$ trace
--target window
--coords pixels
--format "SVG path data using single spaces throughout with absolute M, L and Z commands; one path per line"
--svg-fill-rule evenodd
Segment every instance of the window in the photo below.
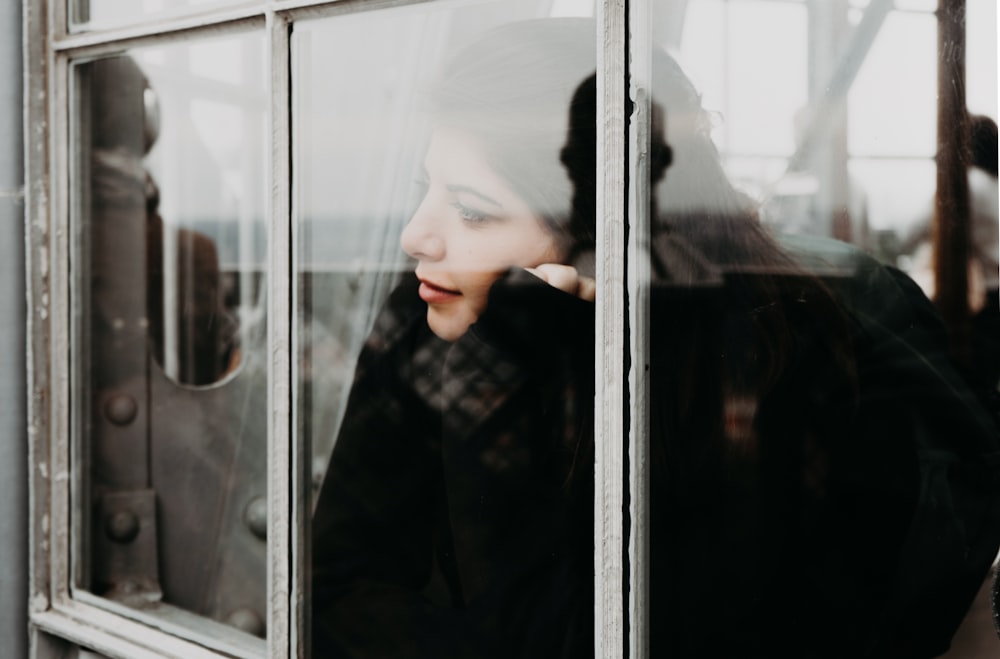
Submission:
M 867 606 L 900 570 L 917 593 L 936 584 L 922 553 L 898 566 L 889 554 L 919 531 L 876 522 L 854 484 L 857 462 L 892 471 L 897 444 L 870 451 L 860 441 L 890 435 L 882 415 L 914 411 L 905 384 L 853 366 L 856 335 L 844 340 L 839 322 L 872 336 L 883 312 L 853 289 L 856 263 L 886 287 L 884 264 L 906 270 L 940 305 L 961 359 L 993 368 L 971 322 L 997 301 L 996 177 L 975 173 L 942 183 L 951 136 L 937 132 L 950 111 L 971 134 L 972 120 L 942 100 L 936 70 L 961 53 L 969 113 L 996 120 L 996 6 L 969 0 L 966 36 L 944 55 L 938 52 L 936 2 L 724 0 L 600 3 L 584 0 L 367 1 L 24 0 L 29 50 L 28 141 L 33 500 L 31 617 L 35 657 L 47 659 L 66 642 L 96 656 L 323 656 L 333 642 L 361 652 L 440 654 L 478 649 L 641 657 L 698 646 L 720 615 L 736 634 L 807 643 L 833 615 L 816 602 Z M 976 438 L 986 421 L 952 364 L 941 355 L 936 374 L 963 392 L 946 422 Z M 976 206 L 953 222 L 934 214 L 935 185 Z M 813 519 L 862 528 L 885 555 L 810 524 Z M 841 397 L 859 381 L 878 390 L 862 416 Z M 875 487 L 883 519 L 903 520 L 909 509 Z M 772 437 L 805 437 L 791 452 L 775 452 Z M 868 574 L 826 588 L 817 574 Z M 729 547 L 752 568 L 721 560 Z M 733 583 L 746 585 L 747 599 L 727 595 Z M 859 625 L 845 645 L 873 632 Z

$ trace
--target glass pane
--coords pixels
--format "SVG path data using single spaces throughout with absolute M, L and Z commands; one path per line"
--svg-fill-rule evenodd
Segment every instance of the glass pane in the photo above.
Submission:
M 736 157 L 743 155 L 790 155 L 795 145 L 793 116 L 806 104 L 808 92 L 806 81 L 808 61 L 805 5 L 787 2 L 704 0 L 688 4 L 685 10 L 685 25 L 676 59 L 702 83 L 699 89 L 712 124 L 714 138 L 723 151 Z M 759 24 L 768 24 L 768 39 L 760 39 Z
M 68 0 L 70 4 L 71 20 L 74 28 L 89 29 L 101 29 L 119 26 L 155 18 L 162 18 L 184 14 L 190 14 L 229 5 L 242 4 L 244 0 Z
M 116 601 L 149 610 L 184 609 L 263 636 L 266 606 L 266 344 L 264 287 L 266 275 L 265 213 L 266 111 L 263 41 L 258 34 L 194 43 L 158 46 L 78 65 L 75 69 L 76 215 L 76 383 L 79 480 L 77 586 Z
M 591 19 L 545 19 L 551 3 L 503 1 L 440 8 L 423 6 L 298 24 L 293 34 L 295 218 L 298 241 L 299 432 L 312 454 L 314 515 L 311 574 L 314 657 L 585 656 L 593 653 L 592 485 L 594 146 L 595 33 Z M 560 15 L 590 13 L 589 3 L 558 3 Z
M 1000 26 L 997 3 L 992 0 L 967 0 L 967 25 L 974 27 L 967 33 L 966 77 L 966 90 L 970 112 L 996 117 L 998 102 L 998 67 L 997 30 Z
M 807 77 L 808 55 L 806 33 L 807 12 L 802 4 L 744 1 L 728 4 L 726 49 L 728 57 L 725 82 L 726 102 L 724 113 L 727 138 L 722 148 L 728 153 L 790 155 L 795 147 L 794 116 L 805 105 L 808 96 Z M 768 25 L 769 38 L 761 39 L 759 25 Z M 759 93 L 766 88 L 770 93 Z
M 936 57 L 937 27 L 934 15 L 893 12 L 887 18 L 860 69 L 849 98 L 849 148 L 852 154 L 865 156 L 887 154 L 931 158 L 935 152 L 936 82 Z
M 938 56 L 933 2 L 897 2 L 871 43 L 852 38 L 852 13 L 884 2 L 716 2 L 690 3 L 680 35 L 653 43 L 649 231 L 635 239 L 648 250 L 648 329 L 638 328 L 637 352 L 647 344 L 648 397 L 638 401 L 648 460 L 629 469 L 649 471 L 648 516 L 636 524 L 649 543 L 648 579 L 631 588 L 649 588 L 650 653 L 654 657 L 808 656 L 813 657 L 942 656 L 954 637 L 955 657 L 984 656 L 1000 650 L 985 594 L 1000 541 L 1000 492 L 979 479 L 997 479 L 1000 440 L 995 401 L 1000 378 L 1000 313 L 997 309 L 997 200 L 995 104 L 970 120 L 969 163 L 949 169 L 941 155 L 964 152 L 961 115 L 955 115 L 955 139 L 936 144 Z M 967 25 L 983 52 L 997 43 L 994 25 Z M 669 3 L 655 3 L 653 35 L 668 34 Z M 968 281 L 942 278 L 942 269 L 965 270 L 956 247 L 968 247 Z M 966 301 L 965 318 L 947 314 L 946 299 Z M 976 83 L 996 90 L 987 65 Z M 971 206 L 967 227 L 961 214 L 963 196 Z

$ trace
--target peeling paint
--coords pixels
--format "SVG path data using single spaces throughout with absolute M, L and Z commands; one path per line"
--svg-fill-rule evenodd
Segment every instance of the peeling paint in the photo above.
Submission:
M 38 592 L 31 597 L 31 607 L 33 611 L 43 611 L 49 609 L 49 599 L 44 593 Z
M 42 279 L 47 279 L 49 272 L 49 265 L 48 250 L 44 249 L 37 250 L 39 274 Z

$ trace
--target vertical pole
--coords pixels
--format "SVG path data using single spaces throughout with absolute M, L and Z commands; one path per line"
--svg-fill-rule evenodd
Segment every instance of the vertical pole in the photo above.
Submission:
M 938 0 L 938 95 L 937 146 L 937 184 L 934 211 L 933 232 L 936 302 L 949 332 L 953 356 L 966 364 L 970 358 L 970 312 L 968 302 L 968 267 L 970 248 L 970 216 L 967 171 L 968 163 L 968 125 L 965 88 L 965 0 Z

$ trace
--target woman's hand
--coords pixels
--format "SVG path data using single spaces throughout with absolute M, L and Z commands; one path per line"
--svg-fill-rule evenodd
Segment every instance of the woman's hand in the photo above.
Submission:
M 532 268 L 526 268 L 527 271 L 552 286 L 586 301 L 594 301 L 596 294 L 596 283 L 594 279 L 580 275 L 575 267 L 567 265 L 552 263 L 545 263 Z

